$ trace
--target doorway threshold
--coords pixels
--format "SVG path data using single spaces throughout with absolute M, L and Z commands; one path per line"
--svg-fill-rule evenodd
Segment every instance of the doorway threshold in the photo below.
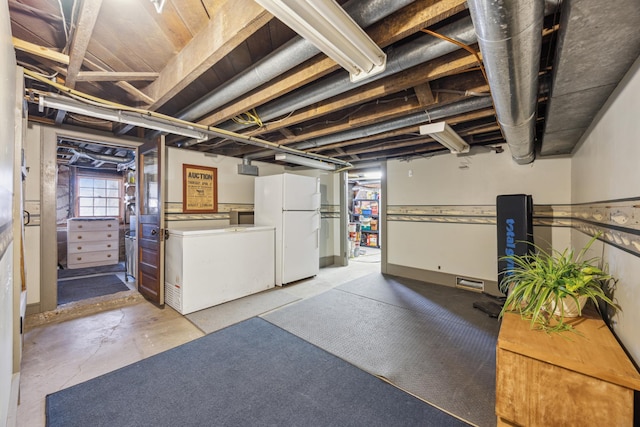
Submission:
M 61 305 L 54 310 L 28 315 L 25 319 L 25 330 L 29 330 L 38 326 L 65 321 L 101 312 L 120 308 L 126 306 L 137 304 L 147 300 L 136 290 L 129 290 L 112 294 L 96 297 Z

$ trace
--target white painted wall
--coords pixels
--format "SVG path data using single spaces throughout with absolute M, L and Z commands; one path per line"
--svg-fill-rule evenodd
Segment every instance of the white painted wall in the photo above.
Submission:
M 12 218 L 14 171 L 13 167 L 14 155 L 14 109 L 15 103 L 16 61 L 12 43 L 9 19 L 8 3 L 4 1 L 0 7 L 0 83 L 0 229 L 2 237 L 1 241 L 8 242 L 6 247 L 0 254 L 0 426 L 7 425 L 9 413 L 14 411 L 15 407 L 12 394 L 13 362 L 13 338 L 14 326 L 17 319 L 13 309 L 13 239 Z
M 25 257 L 25 268 L 28 273 L 27 282 L 27 304 L 40 303 L 40 232 L 39 219 L 35 219 L 39 216 L 41 181 L 41 135 L 42 129 L 41 125 L 28 124 L 26 131 L 26 137 L 23 143 L 26 167 L 28 168 L 28 172 L 25 182 L 25 208 L 33 215 L 31 224 L 25 227 L 25 249 L 29 256 Z
M 572 156 L 572 203 L 592 202 L 628 198 L 640 196 L 640 169 L 637 164 L 640 156 L 640 57 L 634 64 L 609 99 L 583 137 L 577 150 Z M 640 258 L 604 244 L 604 261 L 609 264 L 610 273 L 619 279 L 615 296 L 623 310 L 615 320 L 614 331 L 636 363 L 640 363 L 640 290 Z M 588 241 L 588 237 L 577 231 L 573 231 L 572 236 L 573 247 L 580 248 Z M 599 242 L 593 246 L 593 255 L 601 255 L 603 244 Z
M 513 162 L 507 148 L 503 154 L 482 153 L 467 157 L 458 157 L 448 154 L 408 162 L 388 161 L 386 205 L 495 205 L 496 196 L 502 194 L 532 194 L 534 204 L 564 204 L 570 201 L 570 181 L 571 163 L 569 158 L 540 159 L 529 165 L 519 165 Z M 386 238 L 383 243 L 387 248 L 388 263 L 420 269 L 495 281 L 497 273 L 497 233 L 494 225 L 419 223 L 392 221 L 387 224 Z M 567 247 L 570 237 L 570 230 L 559 228 L 549 229 L 536 231 L 536 236 L 543 235 L 557 248 Z
M 236 166 L 241 163 L 241 159 L 223 156 L 210 157 L 195 151 L 171 147 L 167 147 L 167 202 L 182 203 L 182 164 L 190 164 L 217 168 L 218 182 L 218 203 L 243 203 L 254 204 L 254 176 L 238 175 Z M 269 175 L 284 172 L 284 167 L 260 162 L 253 162 L 259 169 L 260 175 Z

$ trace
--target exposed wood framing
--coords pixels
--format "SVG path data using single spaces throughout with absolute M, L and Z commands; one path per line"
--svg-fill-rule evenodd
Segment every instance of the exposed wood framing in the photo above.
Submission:
M 209 125 L 215 125 L 247 111 L 325 75 L 339 68 L 334 61 L 325 57 L 320 59 L 316 57 L 286 74 L 279 80 L 242 98 L 226 107 L 203 118 L 199 123 Z M 411 5 L 393 14 L 393 21 L 397 25 L 387 25 L 388 20 L 381 24 L 372 26 L 367 32 L 372 39 L 381 47 L 385 47 L 402 37 L 417 32 L 422 28 L 427 27 L 442 20 L 464 9 L 466 1 L 462 0 L 418 0 Z
M 70 51 L 70 60 L 67 72 L 66 86 L 73 89 L 75 87 L 77 75 L 80 70 L 83 63 L 89 42 L 102 4 L 102 0 L 84 0 L 79 11 L 79 16 L 77 26 L 73 34 Z
M 13 36 L 13 44 L 15 48 L 22 51 L 38 57 L 43 58 L 59 63 L 67 65 L 69 64 L 69 56 L 51 49 L 36 45 L 23 40 L 18 39 Z
M 161 72 L 159 77 L 144 90 L 147 96 L 154 100 L 149 109 L 156 110 L 209 69 L 272 18 L 271 14 L 266 11 L 253 0 L 227 0 L 212 17 L 207 27 L 196 35 L 167 65 Z M 232 13 L 242 9 L 242 13 Z
M 76 81 L 151 81 L 156 79 L 159 75 L 159 73 L 151 72 L 123 72 L 101 71 L 79 71 L 76 77 Z

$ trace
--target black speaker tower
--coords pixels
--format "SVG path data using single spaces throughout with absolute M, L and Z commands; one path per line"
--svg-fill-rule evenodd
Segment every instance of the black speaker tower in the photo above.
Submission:
M 531 195 L 519 194 L 512 195 L 499 195 L 496 199 L 496 218 L 498 258 L 498 284 L 500 284 L 504 276 L 510 268 L 510 262 L 501 258 L 508 255 L 524 255 L 532 250 L 533 238 L 533 203 Z M 496 297 L 497 302 L 487 301 L 474 302 L 473 306 L 493 317 L 498 317 L 504 302 L 505 297 Z
M 505 256 L 512 255 L 525 255 L 532 250 L 533 238 L 533 203 L 531 195 L 519 194 L 512 195 L 501 195 L 497 196 L 496 201 L 498 264 L 498 284 L 500 284 L 504 276 L 511 266 L 509 260 L 501 259 Z

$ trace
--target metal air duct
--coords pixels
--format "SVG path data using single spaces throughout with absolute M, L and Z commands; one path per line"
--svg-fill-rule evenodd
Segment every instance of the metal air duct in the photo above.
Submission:
M 535 159 L 534 146 L 539 64 L 541 51 L 543 17 L 545 2 L 541 0 L 469 0 L 468 5 L 476 31 L 494 101 L 497 117 L 514 160 L 519 164 L 529 164 Z
M 255 109 L 262 121 L 268 121 L 313 104 L 369 83 L 389 76 L 455 51 L 460 48 L 454 44 L 428 35 L 423 35 L 415 40 L 397 48 L 388 49 L 386 71 L 357 83 L 352 83 L 347 72 L 338 72 L 322 80 L 299 89 Z M 471 19 L 465 18 L 442 28 L 439 32 L 449 37 L 468 45 L 476 43 L 476 35 Z M 249 126 L 230 121 L 218 127 L 228 130 L 237 131 Z
M 302 142 L 289 145 L 287 146 L 300 150 L 304 150 L 312 148 L 316 148 L 335 143 L 370 136 L 406 127 L 427 123 L 434 120 L 439 120 L 448 117 L 461 114 L 468 112 L 491 107 L 493 103 L 489 97 L 474 97 L 469 99 L 452 104 L 431 109 L 412 114 L 401 118 L 382 122 L 371 125 L 312 139 Z M 244 159 L 251 160 L 266 157 L 274 154 L 272 150 L 265 150 L 244 156 Z
M 237 98 L 280 75 L 296 66 L 320 53 L 320 50 L 307 40 L 298 36 L 293 39 L 266 57 L 231 80 L 227 82 L 178 113 L 177 117 L 183 120 L 193 121 Z M 354 20 L 357 24 L 364 28 L 369 26 L 411 3 L 416 0 L 375 0 L 365 1 L 351 0 L 342 7 Z

